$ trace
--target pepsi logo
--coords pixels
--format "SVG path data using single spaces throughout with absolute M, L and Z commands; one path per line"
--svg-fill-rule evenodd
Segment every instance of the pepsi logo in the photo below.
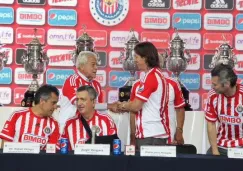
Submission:
M 113 149 L 118 149 L 119 147 L 119 145 L 118 144 L 114 144 L 113 147 Z
M 53 13 L 51 14 L 50 15 L 50 19 L 55 19 L 57 16 L 57 14 Z
M 119 77 L 115 75 L 114 74 L 111 78 L 112 81 L 116 81 L 118 78 Z
M 61 143 L 61 148 L 64 148 L 68 145 L 66 143 Z
M 54 73 L 50 73 L 48 76 L 48 79 L 54 79 L 55 75 Z
M 181 22 L 181 18 L 180 17 L 176 17 L 174 20 L 175 23 L 180 23 Z
M 242 18 L 240 19 L 239 19 L 237 23 L 240 24 L 242 24 L 243 22 L 243 18 Z

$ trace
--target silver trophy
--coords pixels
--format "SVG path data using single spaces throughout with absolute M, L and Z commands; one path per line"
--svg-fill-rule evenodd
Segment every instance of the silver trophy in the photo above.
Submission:
M 184 98 L 186 103 L 185 110 L 189 111 L 193 110 L 191 109 L 191 105 L 189 103 L 189 91 L 181 82 L 179 78 L 180 74 L 186 70 L 187 66 L 191 59 L 191 56 L 188 50 L 185 50 L 185 43 L 180 37 L 176 29 L 175 28 L 176 34 L 176 35 L 172 41 L 170 43 L 170 54 L 168 55 L 166 50 L 166 53 L 162 55 L 164 56 L 167 56 L 166 61 L 166 66 L 167 70 L 172 72 L 179 84 L 180 84 Z
M 177 31 L 176 29 L 176 35 L 172 41 L 170 43 L 170 55 L 164 55 L 169 57 L 166 58 L 166 66 L 167 70 L 172 72 L 176 79 L 179 81 L 179 75 L 186 70 L 187 66 L 191 59 L 191 56 L 188 50 L 185 50 L 185 43 L 180 37 Z M 187 55 L 184 55 L 185 54 Z
M 86 31 L 84 30 L 86 30 L 86 26 L 84 25 L 82 26 L 83 30 L 83 34 L 76 40 L 75 52 L 74 50 L 72 57 L 72 60 L 75 66 L 76 64 L 76 60 L 80 52 L 84 51 L 88 51 L 95 52 L 94 43 L 94 39 L 88 35 Z M 99 63 L 99 57 L 97 53 L 97 55 L 98 59 L 97 59 Z
M 236 57 L 233 52 L 233 48 L 226 42 L 226 39 L 223 34 L 224 43 L 219 46 L 219 48 L 217 48 L 215 54 L 212 59 L 211 64 L 210 63 L 209 68 L 213 68 L 217 65 L 219 64 L 230 65 L 233 69 L 237 61 Z
M 136 79 L 135 73 L 138 71 L 137 65 L 134 62 L 134 57 L 135 51 L 134 53 L 134 48 L 139 42 L 139 41 L 135 36 L 134 31 L 132 28 L 130 32 L 132 35 L 130 39 L 125 43 L 125 49 L 124 47 L 125 52 L 121 52 L 120 61 L 121 61 L 123 65 L 123 69 L 126 71 L 129 71 L 131 75 L 131 78 L 128 80 L 127 81 L 124 86 L 119 88 L 119 101 L 128 101 L 130 98 L 130 94 L 133 83 Z
M 8 60 L 8 57 L 5 51 L 1 51 L 1 50 L 3 46 L 4 45 L 0 43 L 0 71 L 3 69 L 6 64 Z
M 43 47 L 44 45 L 40 43 L 39 39 L 36 37 L 36 33 L 37 29 L 34 29 L 35 33 L 35 36 L 32 41 L 28 44 L 26 44 L 27 48 L 24 53 L 22 57 L 22 62 L 24 66 L 25 71 L 29 74 L 32 74 L 33 81 L 32 79 L 30 86 L 29 84 L 28 90 L 25 93 L 24 98 L 21 103 L 21 106 L 26 107 L 31 107 L 33 104 L 34 96 L 39 87 L 38 80 L 37 82 L 38 74 L 43 74 L 46 70 L 46 68 L 49 62 L 49 58 L 47 56 L 45 52 L 43 52 Z

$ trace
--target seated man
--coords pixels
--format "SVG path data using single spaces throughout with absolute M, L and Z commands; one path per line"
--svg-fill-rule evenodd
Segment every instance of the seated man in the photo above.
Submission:
M 58 123 L 52 116 L 53 112 L 57 107 L 59 92 L 57 88 L 53 86 L 49 85 L 44 85 L 38 89 L 35 95 L 34 102 L 35 106 L 18 111 L 14 112 L 6 122 L 0 134 L 0 138 L 4 141 L 13 142 L 27 142 L 40 143 L 42 149 L 44 149 L 47 143 L 53 144 L 57 144 L 60 136 L 59 131 L 59 127 Z M 59 149 L 59 146 L 56 147 Z
M 95 134 L 97 135 L 95 143 L 112 144 L 113 139 L 117 139 L 117 130 L 115 125 L 112 119 L 109 115 L 103 114 L 98 113 L 95 109 L 95 99 L 97 98 L 97 94 L 95 90 L 92 86 L 85 85 L 77 89 L 76 100 L 77 109 L 75 117 L 69 119 L 66 123 L 62 137 L 63 138 L 68 138 L 69 142 L 69 149 L 74 150 L 76 143 L 90 143 L 92 137 L 94 138 L 92 134 L 93 129 L 95 128 Z

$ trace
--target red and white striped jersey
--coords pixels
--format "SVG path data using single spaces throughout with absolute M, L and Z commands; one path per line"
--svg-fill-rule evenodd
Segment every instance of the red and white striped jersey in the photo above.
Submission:
M 136 114 L 136 138 L 145 138 L 150 137 L 163 138 L 167 138 L 169 131 L 167 125 L 168 119 L 168 115 L 166 115 L 165 111 L 168 106 L 168 84 L 165 79 L 160 69 L 156 68 L 152 68 L 148 73 L 147 72 L 144 78 L 139 81 L 135 82 L 133 86 L 131 96 L 131 100 L 137 98 L 144 102 L 142 109 Z
M 175 109 L 177 109 L 181 108 L 185 106 L 185 101 L 182 93 L 181 88 L 177 81 L 171 78 L 167 77 L 165 78 L 169 86 L 169 96 L 168 107 L 166 111 L 166 116 L 167 114 L 169 118 L 169 122 L 167 122 L 167 127 L 169 127 L 169 132 L 170 136 L 168 140 L 168 144 L 169 143 L 173 142 L 174 136 L 176 129 L 176 113 Z M 133 85 L 131 92 L 131 96 L 130 100 L 132 101 L 135 97 L 135 94 L 138 90 L 140 84 L 140 80 L 137 80 Z
M 168 77 L 166 77 L 166 81 L 168 82 L 169 86 L 169 98 L 168 107 L 166 111 L 166 113 L 169 117 L 169 127 L 170 135 L 168 141 L 169 144 L 173 142 L 175 133 L 176 131 L 176 124 L 177 126 L 176 117 L 177 117 L 176 113 L 176 109 L 182 108 L 185 106 L 185 102 L 181 88 L 178 82 L 172 78 Z
M 101 0 L 100 4 L 99 2 L 100 6 L 100 9 L 102 9 L 102 13 L 103 12 L 107 14 L 112 14 L 116 12 L 119 8 L 119 2 L 117 1 L 113 1 L 113 2 L 109 4 L 105 1 L 107 0 Z
M 27 142 L 40 143 L 41 145 L 41 149 L 44 149 L 47 143 L 53 144 L 57 144 L 57 149 L 59 149 L 59 143 L 58 141 L 60 137 L 59 131 L 59 127 L 58 123 L 54 118 L 50 117 L 41 117 L 37 116 L 32 112 L 31 108 L 23 110 L 14 112 L 6 122 L 0 134 L 0 138 L 7 141 L 12 142 Z
M 76 92 L 79 87 L 83 85 L 88 85 L 93 86 L 96 91 L 98 94 L 97 101 L 98 103 L 102 103 L 103 95 L 101 90 L 101 86 L 99 82 L 95 80 L 89 81 L 83 74 L 78 71 L 76 73 L 68 77 L 65 82 L 62 89 L 62 95 L 59 104 L 61 108 L 60 109 L 59 117 L 59 121 L 61 125 L 64 125 L 67 120 L 75 115 L 77 109 L 75 103 L 74 103 L 76 99 Z
M 227 148 L 230 147 L 234 147 L 243 146 L 243 91 L 243 86 L 241 85 L 237 85 L 237 89 L 235 95 L 230 97 L 227 97 L 222 94 L 218 94 L 213 90 L 212 89 L 209 93 L 208 98 L 205 108 L 205 116 L 206 120 L 210 122 L 214 122 L 218 121 L 219 123 L 218 128 L 217 139 L 217 143 L 219 147 Z
M 75 116 L 67 121 L 65 127 L 64 126 L 64 131 L 61 137 L 64 138 L 68 138 L 69 142 L 69 149 L 70 149 L 74 150 L 75 144 L 78 143 L 82 143 L 90 138 L 84 127 L 80 118 L 80 114 L 77 110 L 76 116 Z M 107 114 L 102 114 L 96 111 L 93 117 L 88 121 L 87 122 L 91 129 L 93 125 L 94 126 L 98 126 L 99 128 L 99 132 L 95 135 L 100 136 L 104 136 L 117 134 L 117 131 L 116 126 L 112 118 Z

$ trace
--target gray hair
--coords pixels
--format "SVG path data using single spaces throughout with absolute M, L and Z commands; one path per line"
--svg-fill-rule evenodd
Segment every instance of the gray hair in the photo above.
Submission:
M 91 100 L 95 100 L 97 98 L 97 94 L 96 90 L 91 86 L 86 85 L 79 87 L 77 90 L 77 92 L 87 91 Z
M 89 51 L 84 51 L 80 52 L 77 58 L 76 63 L 76 68 L 79 68 L 80 65 L 85 65 L 87 63 L 88 59 L 88 57 L 95 57 L 97 60 L 97 54 L 93 52 Z

